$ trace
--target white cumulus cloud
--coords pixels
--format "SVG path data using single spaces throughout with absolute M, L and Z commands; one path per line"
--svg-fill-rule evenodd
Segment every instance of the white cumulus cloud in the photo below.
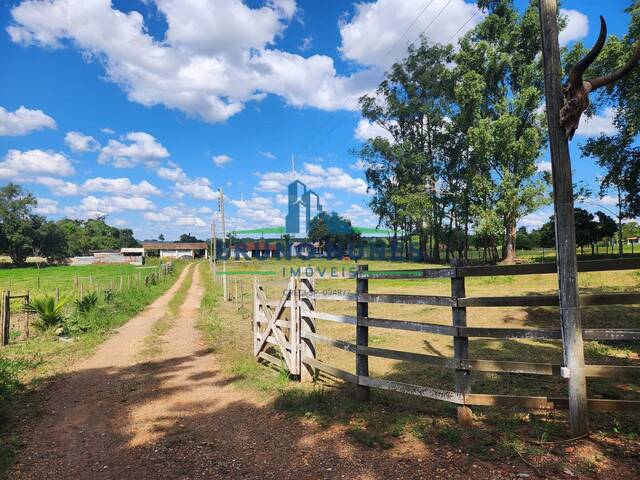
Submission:
M 40 110 L 31 110 L 21 105 L 18 109 L 13 112 L 8 111 L 4 108 L 0 106 L 0 136 L 18 136 L 25 135 L 33 131 L 45 129 L 53 129 L 57 128 L 55 120 Z
M 215 191 L 211 188 L 211 182 L 205 178 L 198 178 L 196 179 L 188 180 L 175 184 L 175 189 L 177 192 L 185 194 L 195 199 L 211 201 L 216 200 L 219 196 L 219 192 Z
M 102 164 L 111 164 L 117 168 L 131 168 L 140 164 L 156 168 L 161 160 L 169 157 L 169 153 L 165 147 L 157 141 L 155 137 L 145 132 L 130 132 L 123 137 L 123 142 L 115 140 L 109 140 L 108 144 L 101 149 L 98 159 L 98 162 Z
M 552 163 L 549 161 L 544 161 L 536 164 L 537 170 L 539 172 L 551 172 L 552 170 Z
M 381 125 L 373 124 L 369 121 L 365 119 L 361 119 L 358 123 L 354 132 L 354 137 L 358 140 L 365 142 L 369 140 L 377 137 L 381 137 L 386 139 L 390 141 L 394 140 L 392 135 L 385 129 Z
M 586 15 L 576 10 L 566 9 L 560 9 L 560 14 L 567 19 L 567 25 L 565 29 L 560 32 L 559 39 L 561 46 L 565 46 L 571 42 L 584 39 L 588 35 L 589 29 L 589 21 Z
M 361 178 L 357 178 L 353 177 L 340 168 L 336 167 L 323 167 L 322 165 L 310 163 L 304 163 L 302 172 L 296 173 L 296 178 L 304 183 L 310 188 L 314 189 L 319 188 L 325 188 L 337 190 L 342 190 L 353 193 L 365 195 L 367 192 L 367 183 Z M 273 172 L 258 174 L 259 178 L 259 182 L 256 189 L 260 191 L 273 192 L 279 193 L 285 191 L 288 185 L 292 180 L 291 173 Z
M 160 195 L 161 191 L 149 182 L 144 180 L 137 184 L 132 183 L 130 179 L 126 178 L 106 178 L 99 177 L 86 180 L 82 185 L 81 190 L 88 192 L 100 192 L 116 194 L 121 194 L 145 196 L 152 195 Z
M 59 210 L 57 201 L 50 199 L 37 197 L 37 205 L 34 209 L 35 212 L 41 215 L 52 215 L 58 213 Z
M 33 150 L 23 151 L 13 149 L 8 152 L 0 164 L 0 178 L 15 179 L 22 175 L 31 175 L 36 174 L 58 176 L 74 175 L 75 171 L 70 161 L 64 154 L 60 153 L 45 151 L 37 149 Z
M 372 2 L 355 3 L 356 10 L 355 15 L 348 21 L 341 22 L 340 33 L 342 40 L 340 51 L 345 58 L 363 65 L 372 65 L 385 69 L 394 62 L 406 55 L 407 45 L 423 32 L 432 42 L 443 43 L 447 42 L 454 43 L 481 20 L 482 15 L 478 13 L 474 2 L 461 0 L 434 0 L 428 3 L 425 10 L 425 2 L 421 0 L 379 0 Z
M 154 209 L 154 204 L 149 200 L 140 196 L 111 196 L 99 198 L 90 195 L 83 198 L 78 206 L 72 206 L 64 209 L 64 213 L 69 216 L 75 218 L 93 218 L 119 212 L 128 211 L 146 211 Z
M 576 131 L 576 135 L 583 136 L 598 136 L 602 134 L 610 135 L 616 133 L 616 128 L 614 124 L 615 116 L 615 109 L 611 107 L 607 107 L 601 115 L 596 115 L 590 118 L 585 116 L 582 117 L 578 130 Z
M 232 161 L 231 157 L 227 155 L 217 155 L 212 157 L 212 159 L 215 165 L 220 167 Z
M 178 167 L 169 168 L 161 167 L 156 172 L 159 177 L 164 179 L 173 181 L 178 182 L 182 182 L 187 181 L 188 177 L 182 169 Z
M 343 76 L 337 74 L 333 59 L 323 55 L 303 56 L 276 49 L 274 45 L 296 13 L 296 0 L 269 0 L 254 8 L 241 0 L 155 0 L 155 5 L 169 27 L 162 39 L 156 39 L 149 34 L 143 15 L 137 11 L 125 12 L 116 8 L 108 0 L 58 0 L 38 1 L 24 0 L 11 9 L 12 20 L 7 29 L 12 42 L 54 49 L 72 45 L 83 53 L 86 58 L 100 60 L 106 71 L 106 78 L 122 87 L 127 93 L 130 100 L 147 106 L 160 104 L 201 118 L 209 122 L 221 122 L 243 110 L 247 102 L 259 100 L 268 94 L 279 95 L 293 106 L 310 106 L 328 110 L 357 107 L 357 99 L 375 85 L 379 75 L 373 76 L 366 70 Z
M 100 144 L 95 138 L 91 136 L 85 135 L 79 132 L 72 132 L 67 133 L 65 137 L 65 142 L 70 148 L 74 152 L 91 152 L 96 151 L 100 149 Z

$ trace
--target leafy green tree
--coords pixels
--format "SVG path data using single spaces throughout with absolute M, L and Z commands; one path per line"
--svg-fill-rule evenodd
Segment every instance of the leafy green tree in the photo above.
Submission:
M 198 242 L 198 239 L 194 236 L 189 233 L 187 234 L 181 234 L 179 238 L 179 242 L 182 243 L 191 243 Z
M 165 238 L 163 234 L 161 233 L 158 238 L 158 240 L 162 242 L 165 241 Z
M 584 254 L 584 245 L 593 245 L 597 240 L 597 222 L 595 222 L 595 216 L 584 209 L 576 208 L 575 211 L 576 235 L 576 243 L 579 248 L 580 246 L 581 254 Z
M 535 230 L 531 232 L 527 231 L 526 227 L 519 227 L 517 234 L 517 247 L 521 249 L 530 250 L 539 247 L 539 236 Z
M 630 222 L 623 224 L 622 235 L 625 240 L 632 237 L 640 237 L 640 225 L 634 221 L 630 221 Z
M 371 122 L 387 130 L 393 141 L 380 137 L 370 140 L 359 153 L 359 158 L 367 164 L 366 176 L 373 195 L 370 206 L 380 219 L 380 223 L 393 229 L 406 232 L 405 245 L 414 231 L 418 231 L 421 244 L 420 250 L 426 253 L 428 243 L 432 248 L 432 259 L 440 259 L 440 245 L 444 239 L 446 211 L 450 199 L 443 192 L 442 178 L 447 165 L 444 153 L 447 137 L 445 133 L 454 108 L 452 101 L 455 81 L 450 65 L 453 59 L 453 50 L 451 46 L 432 45 L 423 37 L 420 46 L 410 46 L 405 60 L 392 66 L 385 79 L 378 88 L 375 96 L 363 96 L 360 101 L 362 115 Z
M 610 239 L 614 239 L 620 228 L 614 219 L 609 216 L 601 211 L 596 212 L 597 221 L 596 234 L 595 242 L 599 242 L 603 240 Z M 592 245 L 592 254 L 594 249 L 594 245 Z
M 501 218 L 504 233 L 503 256 L 506 263 L 512 263 L 516 256 L 517 223 L 521 218 L 534 211 L 544 204 L 546 198 L 544 181 L 537 173 L 536 162 L 546 142 L 544 117 L 538 109 L 542 103 L 543 83 L 540 49 L 541 45 L 537 1 L 532 0 L 521 17 L 512 0 L 483 2 L 490 10 L 484 20 L 461 41 L 459 51 L 455 58 L 459 77 L 475 74 L 476 88 L 482 92 L 483 101 L 480 107 L 480 120 L 468 130 L 470 144 L 481 170 L 488 173 L 490 203 Z
M 64 229 L 58 224 L 54 222 L 44 222 L 38 230 L 34 232 L 33 243 L 33 252 L 35 256 L 43 256 L 49 260 L 60 261 L 68 256 L 68 241 Z
M 321 212 L 311 220 L 308 235 L 309 239 L 313 242 L 319 242 L 323 248 L 327 251 L 328 257 L 332 253 L 336 256 L 340 256 L 354 246 L 355 241 L 360 238 L 360 234 L 355 231 L 350 221 L 334 212 L 329 213 L 325 212 Z M 329 252 L 330 249 L 334 249 L 337 251 Z
M 90 249 L 90 241 L 86 231 L 84 228 L 84 222 L 80 220 L 66 219 L 62 219 L 57 222 L 57 225 L 62 229 L 67 239 L 67 255 L 72 256 L 88 254 Z
M 9 255 L 15 265 L 21 265 L 25 263 L 28 256 L 33 255 L 33 239 L 37 230 L 44 224 L 44 219 L 33 214 L 32 210 L 37 204 L 35 197 L 31 194 L 24 191 L 20 186 L 11 183 L 0 189 L 0 251 Z
M 540 243 L 543 248 L 555 248 L 555 223 L 554 218 L 552 215 L 547 222 L 539 229 Z

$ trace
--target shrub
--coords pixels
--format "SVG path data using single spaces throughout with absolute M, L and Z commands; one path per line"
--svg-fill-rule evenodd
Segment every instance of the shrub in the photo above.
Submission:
M 82 315 L 87 315 L 97 307 L 98 301 L 98 296 L 96 292 L 92 292 L 85 295 L 81 298 L 75 300 L 76 311 Z
M 110 303 L 114 300 L 115 296 L 115 294 L 113 290 L 111 289 L 107 289 L 103 291 L 103 296 L 105 303 Z
M 34 324 L 39 331 L 44 331 L 54 327 L 58 327 L 62 325 L 65 319 L 63 308 L 69 299 L 65 299 L 58 302 L 51 296 L 45 296 L 47 297 L 35 298 L 25 307 L 29 312 L 38 315 L 38 321 Z
M 68 336 L 76 337 L 90 330 L 90 321 L 88 320 L 86 315 L 74 315 L 63 321 L 63 333 Z

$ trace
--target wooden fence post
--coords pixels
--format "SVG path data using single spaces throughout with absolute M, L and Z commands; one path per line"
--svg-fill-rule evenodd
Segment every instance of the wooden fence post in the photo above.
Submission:
M 289 339 L 291 359 L 291 366 L 290 373 L 299 379 L 301 374 L 301 338 L 300 309 L 299 305 L 300 293 L 300 280 L 291 276 L 289 284 L 290 292 L 289 323 Z M 236 298 L 237 296 L 237 288 L 236 290 Z
M 582 326 L 578 284 L 574 203 L 571 163 L 568 140 L 565 131 L 560 121 L 560 112 L 563 100 L 561 63 L 559 42 L 558 9 L 557 0 L 540 0 L 539 5 L 542 38 L 546 107 L 552 168 L 553 191 L 556 234 L 556 256 L 558 272 L 560 305 L 564 358 L 569 386 L 569 413 L 572 435 L 579 436 L 588 433 L 588 412 Z
M 300 339 L 301 373 L 301 382 L 313 382 L 316 373 L 315 369 L 304 363 L 304 358 L 317 359 L 317 354 L 316 347 L 313 340 L 302 338 L 303 335 L 316 332 L 316 327 L 315 320 L 304 313 L 303 308 L 309 311 L 315 311 L 315 303 L 313 299 L 307 298 L 302 298 L 301 291 L 304 290 L 311 293 L 315 291 L 315 283 L 313 278 L 308 279 L 300 279 L 299 284 L 300 299 L 299 308 L 300 332 L 301 341 Z
M 260 288 L 258 280 L 255 276 L 254 278 L 253 291 L 253 345 L 254 355 L 258 354 L 257 348 L 259 340 L 259 336 L 260 332 L 259 327 L 258 318 L 260 310 L 259 288 Z
M 456 368 L 455 373 L 456 394 L 465 394 L 470 393 L 470 371 L 462 368 Z M 468 337 L 460 336 L 456 334 L 454 338 L 454 355 L 458 363 L 468 360 L 469 344 Z M 456 274 L 451 280 L 451 294 L 455 301 L 466 296 L 465 278 L 458 275 L 458 269 L 455 268 Z M 454 327 L 467 327 L 467 316 L 466 307 L 458 307 L 452 307 L 452 322 Z M 457 408 L 457 412 L 458 422 L 465 426 L 471 426 L 473 422 L 473 418 L 471 410 L 468 406 L 462 405 Z M 459 261 L 452 261 L 453 267 L 458 267 L 462 266 L 463 262 Z
M 362 347 L 368 347 L 368 326 L 361 325 L 361 320 L 368 317 L 368 303 L 364 302 L 358 301 L 356 307 L 357 318 L 356 335 L 356 342 L 357 348 Z M 369 377 L 369 364 L 367 355 L 356 353 L 356 373 L 357 377 Z M 356 294 L 368 294 L 368 279 L 364 278 L 360 278 L 360 274 L 364 273 L 368 271 L 368 265 L 359 265 L 357 270 L 358 274 L 356 281 Z M 369 400 L 370 396 L 370 389 L 368 386 L 358 385 L 358 395 L 360 400 Z
M 56 303 L 59 303 L 60 301 L 60 287 L 56 288 Z M 27 297 L 28 295 L 28 290 L 27 292 Z
M 26 324 L 25 331 L 27 340 L 30 336 L 30 311 L 29 307 L 30 303 L 30 290 L 26 288 L 25 299 L 25 306 Z
M 237 277 L 236 279 L 234 276 L 234 301 L 236 308 L 239 308 L 238 289 Z
M 8 345 L 9 341 L 10 331 L 10 291 L 4 291 L 2 298 L 2 308 L 1 323 L 2 345 L 4 346 Z

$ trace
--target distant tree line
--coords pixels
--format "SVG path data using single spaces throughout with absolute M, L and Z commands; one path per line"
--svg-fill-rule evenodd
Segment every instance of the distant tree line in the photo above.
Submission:
M 30 193 L 23 190 L 20 186 L 11 183 L 0 189 L 0 253 L 8 255 L 15 265 L 23 265 L 29 257 L 44 257 L 51 261 L 58 261 L 72 256 L 88 254 L 91 250 L 115 250 L 124 247 L 140 246 L 131 229 L 122 229 L 110 226 L 106 222 L 104 217 L 86 220 L 63 219 L 56 221 L 47 220 L 44 216 L 34 213 L 38 200 Z
M 600 211 L 593 214 L 581 208 L 575 208 L 576 224 L 576 244 L 584 255 L 584 248 L 590 248 L 593 255 L 597 244 L 604 242 L 616 242 L 618 237 L 618 226 L 613 218 Z M 529 231 L 523 226 L 518 231 L 518 248 L 528 250 L 540 248 L 555 248 L 555 224 L 554 219 L 552 215 L 548 221 L 539 228 Z M 640 229 L 636 223 L 632 222 L 624 225 L 622 235 L 626 238 L 634 236 Z

